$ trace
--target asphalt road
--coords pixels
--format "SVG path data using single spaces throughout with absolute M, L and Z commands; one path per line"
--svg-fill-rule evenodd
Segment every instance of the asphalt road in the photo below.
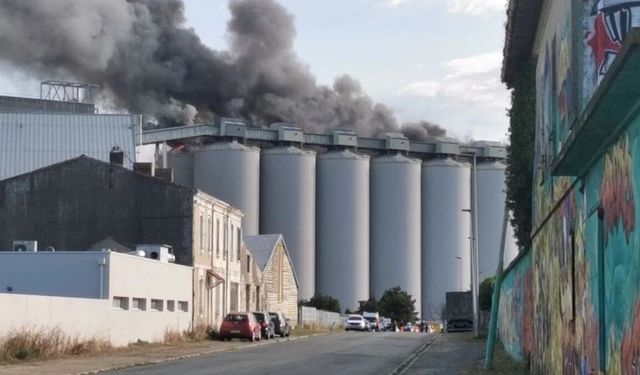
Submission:
M 171 362 L 150 366 L 137 367 L 108 373 L 112 374 L 152 374 L 156 375 L 219 374 L 303 374 L 307 375 L 318 374 L 365 374 L 369 375 L 380 374 L 388 374 L 425 343 L 434 339 L 434 334 L 402 333 L 370 333 L 346 332 L 342 333 L 277 343 L 273 342 L 263 345 L 257 344 L 248 348 L 236 351 L 219 353 L 215 355 Z

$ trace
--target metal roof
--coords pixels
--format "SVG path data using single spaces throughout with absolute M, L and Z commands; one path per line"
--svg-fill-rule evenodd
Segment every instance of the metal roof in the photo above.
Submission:
M 536 33 L 543 4 L 545 0 L 510 0 L 508 4 L 505 43 L 503 52 L 504 56 L 502 71 L 502 80 L 510 87 L 513 85 L 519 68 L 531 58 Z
M 133 115 L 109 115 L 87 114 L 0 112 L 0 180 L 8 178 L 82 155 L 86 155 L 96 159 L 109 162 L 109 153 L 113 146 L 118 146 L 125 152 L 125 166 L 131 169 L 135 160 L 135 132 L 140 123 L 139 116 Z
M 296 284 L 299 288 L 298 278 L 285 242 L 283 236 L 280 234 L 267 234 L 265 235 L 253 235 L 243 236 L 243 240 L 253 257 L 261 271 L 266 271 L 266 267 L 269 263 L 278 243 L 282 241 L 284 249 L 290 264 Z

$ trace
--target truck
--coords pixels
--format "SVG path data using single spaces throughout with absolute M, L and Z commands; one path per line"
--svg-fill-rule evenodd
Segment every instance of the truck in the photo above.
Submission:
M 474 322 L 473 309 L 473 300 L 471 291 L 466 291 L 464 292 L 446 292 L 446 298 L 445 315 L 447 332 L 453 332 L 472 331 Z
M 378 312 L 363 312 L 363 317 L 369 322 L 369 326 L 372 331 L 376 332 L 380 332 L 381 330 L 381 325 L 380 316 Z

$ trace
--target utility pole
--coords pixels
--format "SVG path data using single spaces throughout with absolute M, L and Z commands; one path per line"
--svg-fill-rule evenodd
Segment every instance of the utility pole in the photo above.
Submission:
M 474 153 L 471 174 L 471 204 L 472 246 L 471 250 L 472 266 L 472 292 L 473 302 L 474 324 L 474 336 L 479 337 L 479 300 L 478 296 L 479 290 L 479 280 L 478 273 L 479 269 L 478 264 L 478 240 L 477 205 L 477 158 Z

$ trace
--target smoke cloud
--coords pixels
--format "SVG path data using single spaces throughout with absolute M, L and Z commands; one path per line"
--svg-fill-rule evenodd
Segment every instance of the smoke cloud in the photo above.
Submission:
M 194 31 L 185 26 L 184 3 L 180 0 L 0 0 L 0 59 L 41 79 L 71 79 L 100 84 L 109 101 L 132 112 L 149 115 L 166 125 L 177 125 L 209 120 L 214 116 L 242 117 L 257 125 L 266 125 L 273 122 L 293 122 L 308 131 L 321 132 L 335 128 L 352 128 L 361 136 L 373 136 L 386 131 L 397 131 L 401 128 L 390 108 L 371 100 L 356 80 L 346 75 L 337 78 L 331 87 L 318 84 L 307 66 L 300 61 L 292 46 L 296 35 L 293 16 L 273 0 L 230 0 L 231 17 L 227 27 L 231 47 L 225 51 L 215 51 L 204 45 Z M 426 121 L 402 128 L 405 134 L 416 139 L 444 135 L 445 130 Z

